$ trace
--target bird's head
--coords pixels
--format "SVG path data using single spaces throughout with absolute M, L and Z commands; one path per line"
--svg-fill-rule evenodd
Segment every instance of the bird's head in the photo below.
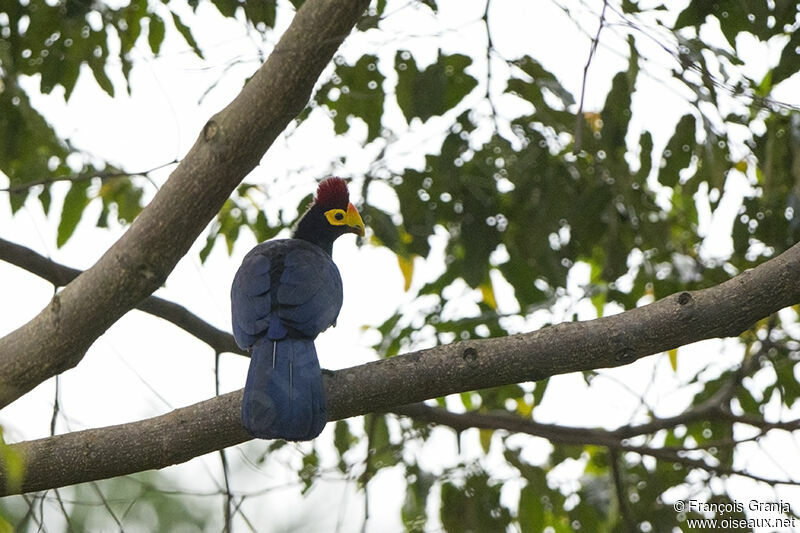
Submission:
M 294 233 L 294 237 L 312 242 L 320 246 L 330 254 L 333 241 L 340 236 L 346 233 L 353 233 L 363 236 L 365 229 L 363 221 L 355 206 L 349 201 L 349 194 L 345 180 L 337 177 L 330 177 L 320 182 L 313 202 L 298 223 Z

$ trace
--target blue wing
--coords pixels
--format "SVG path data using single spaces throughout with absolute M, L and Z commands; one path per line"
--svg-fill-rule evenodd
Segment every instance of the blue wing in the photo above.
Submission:
M 313 341 L 318 334 L 335 322 L 342 304 L 342 285 L 338 270 L 328 254 L 315 245 L 300 240 L 291 239 L 265 242 L 255 247 L 245 258 L 233 281 L 231 293 L 233 332 L 238 345 L 251 351 L 251 360 L 242 405 L 242 423 L 251 435 L 261 438 L 282 438 L 290 440 L 310 440 L 321 432 L 327 420 L 322 377 Z
M 233 334 L 238 345 L 244 349 L 249 349 L 267 331 L 272 307 L 270 273 L 272 262 L 268 254 L 250 253 L 245 258 L 234 278 L 231 291 L 231 303 Z
M 265 242 L 257 246 L 246 256 L 233 281 L 231 292 L 233 332 L 238 345 L 246 350 L 252 347 L 258 339 L 266 335 L 275 340 L 281 339 L 286 336 L 314 338 L 335 322 L 342 305 L 342 284 L 338 269 L 328 255 L 317 246 L 300 240 L 290 239 Z
M 313 338 L 336 322 L 342 303 L 342 287 L 341 278 L 337 268 L 329 256 L 316 246 L 310 245 L 301 247 L 294 247 L 285 255 L 284 266 L 277 291 L 278 315 L 286 326 L 306 336 Z

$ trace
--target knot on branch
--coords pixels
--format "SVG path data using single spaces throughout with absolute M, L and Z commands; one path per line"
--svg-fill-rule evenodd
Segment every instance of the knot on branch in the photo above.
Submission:
M 679 305 L 678 313 L 680 313 L 680 319 L 684 321 L 689 321 L 694 318 L 696 307 L 694 298 L 690 292 L 684 291 L 677 295 L 677 301 Z
M 149 265 L 145 263 L 141 263 L 137 265 L 136 270 L 139 276 L 148 281 L 152 281 L 158 277 L 157 272 Z
M 210 142 L 217 134 L 219 130 L 219 127 L 215 120 L 211 119 L 204 125 L 203 131 L 203 137 L 206 142 Z
M 61 329 L 61 300 L 60 296 L 57 292 L 51 300 L 49 308 L 52 315 L 52 321 L 57 332 Z
M 478 353 L 476 349 L 472 346 L 468 346 L 462 351 L 461 358 L 468 362 L 473 362 L 477 359 Z
M 617 364 L 622 365 L 629 363 L 636 359 L 636 354 L 633 348 L 630 336 L 625 332 L 619 332 L 613 336 L 612 341 L 614 345 L 614 359 Z

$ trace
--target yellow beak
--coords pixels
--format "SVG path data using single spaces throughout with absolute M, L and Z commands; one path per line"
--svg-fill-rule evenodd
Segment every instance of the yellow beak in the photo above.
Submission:
M 365 226 L 361 217 L 358 211 L 352 203 L 349 203 L 344 220 L 345 224 L 351 229 L 349 231 L 363 237 L 365 234 Z

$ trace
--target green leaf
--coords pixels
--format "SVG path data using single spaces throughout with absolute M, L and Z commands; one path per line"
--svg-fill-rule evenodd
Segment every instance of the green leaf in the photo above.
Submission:
M 158 56 L 160 49 L 165 37 L 165 23 L 160 17 L 154 14 L 151 14 L 149 19 L 148 34 L 148 43 L 153 54 Z
M 521 488 L 518 509 L 518 520 L 520 527 L 521 533 L 538 533 L 544 529 L 544 508 L 535 490 L 530 483 Z
M 0 465 L 5 475 L 6 487 L 10 492 L 14 492 L 20 488 L 24 478 L 26 466 L 24 457 L 17 451 L 11 448 L 5 441 L 3 434 L 3 428 L 0 426 Z
M 51 193 L 50 192 L 50 188 L 43 188 L 41 192 L 38 196 L 40 203 L 45 214 L 49 214 L 50 207 L 52 199 Z
M 421 0 L 421 4 L 428 6 L 434 13 L 438 13 L 438 9 L 437 0 Z
M 395 454 L 395 446 L 391 443 L 385 415 L 372 414 L 365 416 L 365 428 L 368 438 L 368 447 L 370 470 L 369 477 L 379 470 L 386 467 L 394 466 L 398 460 Z
M 212 0 L 213 5 L 217 8 L 222 15 L 226 17 L 232 18 L 235 16 L 237 8 L 245 2 L 240 3 L 238 0 Z M 267 3 L 265 2 L 259 2 L 262 3 Z
M 340 420 L 335 423 L 334 434 L 334 445 L 339 456 L 338 468 L 339 468 L 341 472 L 346 473 L 349 471 L 349 466 L 344 459 L 345 453 L 351 449 L 354 445 L 358 443 L 358 438 L 356 437 L 350 432 L 349 425 L 345 420 Z
M 401 514 L 404 526 L 408 532 L 420 532 L 424 531 L 427 520 L 427 515 L 426 506 L 429 493 L 435 478 L 430 474 L 420 469 L 418 465 L 413 464 L 406 467 L 406 494 L 404 503 L 401 509 Z
M 677 348 L 668 351 L 668 356 L 671 368 L 672 368 L 673 372 L 677 372 L 677 360 L 678 350 Z
M 316 449 L 312 449 L 312 451 L 303 456 L 302 467 L 298 474 L 303 484 L 302 494 L 306 494 L 312 487 L 314 483 L 319 477 L 320 462 Z
M 190 29 L 180 18 L 176 13 L 172 12 L 171 13 L 173 23 L 186 42 L 192 49 L 196 55 L 204 60 L 204 56 L 192 34 Z
M 653 142 L 651 132 L 646 131 L 641 134 L 639 142 L 639 151 L 640 167 L 636 175 L 636 182 L 642 185 L 644 185 L 652 169 L 652 158 Z
M 457 106 L 477 85 L 477 80 L 464 71 L 471 65 L 472 59 L 462 54 L 442 55 L 440 50 L 435 63 L 420 71 L 411 53 L 407 51 L 398 51 L 395 58 L 395 67 L 398 74 L 398 81 L 396 89 L 397 101 L 407 121 L 417 117 L 424 122 L 433 116 L 441 115 Z
M 481 428 L 479 431 L 479 439 L 481 447 L 486 455 L 488 454 L 491 448 L 492 438 L 494 434 L 494 430 Z
M 575 104 L 575 100 L 573 96 L 560 82 L 553 73 L 544 68 L 538 61 L 529 56 L 525 56 L 520 59 L 513 61 L 513 64 L 518 67 L 532 79 L 526 85 L 533 85 L 541 89 L 545 89 L 558 98 L 563 106 L 567 107 Z
M 98 193 L 98 197 L 102 199 L 104 206 L 104 222 L 111 205 L 116 207 L 117 220 L 123 224 L 130 224 L 143 208 L 143 189 L 137 186 L 127 177 L 120 177 L 111 179 L 105 180 Z M 106 167 L 106 172 L 110 169 Z
M 679 171 L 689 166 L 696 143 L 696 120 L 690 113 L 681 117 L 676 126 L 674 134 L 668 143 L 663 153 L 663 162 L 659 174 L 659 182 L 663 185 L 671 187 L 675 187 L 679 181 Z
M 206 239 L 206 243 L 199 253 L 199 257 L 201 264 L 205 262 L 213 248 L 215 244 L 218 233 L 214 232 L 210 232 Z
M 348 121 L 350 117 L 357 117 L 364 121 L 368 128 L 367 143 L 373 140 L 381 135 L 385 95 L 383 88 L 383 82 L 385 78 L 378 69 L 378 58 L 373 55 L 363 55 L 354 66 L 350 66 L 344 63 L 338 64 L 332 79 L 318 90 L 317 101 L 332 111 L 335 133 L 342 134 L 349 130 L 350 126 Z
M 114 25 L 119 35 L 121 48 L 120 53 L 122 57 L 126 56 L 134 46 L 141 33 L 141 21 L 144 17 L 147 10 L 147 0 L 132 0 L 129 5 L 121 9 L 119 13 L 123 17 L 117 20 Z M 119 23 L 124 20 L 124 25 Z
M 275 26 L 276 12 L 276 4 L 275 0 L 259 0 L 255 1 L 244 1 L 244 11 L 247 18 L 255 25 L 263 24 L 268 28 L 272 28 Z
M 80 180 L 72 183 L 70 189 L 65 196 L 60 220 L 57 231 L 57 247 L 62 247 L 71 237 L 80 221 L 85 208 L 88 204 L 89 200 L 87 196 L 87 192 L 90 184 L 89 180 Z
M 108 59 L 107 34 L 104 28 L 102 31 L 91 31 L 87 42 L 91 50 L 91 54 L 87 62 L 97 83 L 106 94 L 113 98 L 115 93 L 114 87 L 105 70 L 106 63 Z
M 620 72 L 613 77 L 611 90 L 607 96 L 603 110 L 600 115 L 602 120 L 602 142 L 609 156 L 621 161 L 626 149 L 625 139 L 631 116 L 631 94 L 633 86 L 626 72 Z
M 484 472 L 476 472 L 468 475 L 463 487 L 459 487 L 450 481 L 445 481 L 441 487 L 441 498 L 440 519 L 445 530 L 449 532 L 463 532 L 506 531 L 511 521 L 510 512 L 500 504 L 500 491 L 503 484 L 490 482 L 488 474 Z
M 753 2 L 747 3 L 736 0 L 717 0 L 713 2 L 705 0 L 693 0 L 679 15 L 675 23 L 675 29 L 691 26 L 698 28 L 704 23 L 707 17 L 713 16 L 719 21 L 721 30 L 731 47 L 735 48 L 736 44 L 735 40 L 738 33 L 751 30 L 753 24 L 748 20 L 749 10 L 746 8 L 762 2 Z
M 512 72 L 512 78 L 508 80 L 507 91 L 516 95 L 531 103 L 535 109 L 532 118 L 558 130 L 571 133 L 574 129 L 575 115 L 565 110 L 570 106 L 574 105 L 575 101 L 571 93 L 563 87 L 556 77 L 536 60 L 528 56 L 524 57 L 512 63 L 521 70 L 531 79 L 522 79 Z M 553 107 L 548 102 L 547 95 L 552 95 L 560 100 L 560 106 Z

